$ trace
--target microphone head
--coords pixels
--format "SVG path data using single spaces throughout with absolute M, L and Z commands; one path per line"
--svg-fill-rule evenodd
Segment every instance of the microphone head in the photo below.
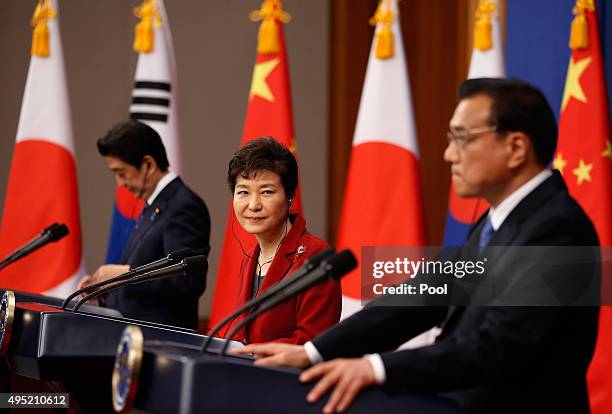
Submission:
M 351 251 L 346 249 L 338 253 L 328 259 L 322 264 L 327 272 L 328 276 L 332 279 L 339 279 L 346 274 L 356 268 L 357 264 L 357 260 Z
M 197 255 L 195 256 L 187 257 L 182 260 L 181 263 L 183 266 L 184 271 L 188 274 L 202 274 L 206 272 L 208 267 L 207 258 L 205 255 Z
M 335 254 L 335 249 L 331 247 L 328 248 L 316 253 L 307 260 L 307 268 L 312 269 L 319 266 L 323 260 L 324 260 Z
M 42 234 L 48 236 L 51 242 L 56 242 L 66 236 L 69 232 L 68 228 L 65 224 L 61 223 L 54 223 L 43 230 Z
M 167 256 L 168 261 L 175 262 L 179 262 L 188 257 L 193 256 L 196 252 L 189 248 L 184 248 L 173 251 Z

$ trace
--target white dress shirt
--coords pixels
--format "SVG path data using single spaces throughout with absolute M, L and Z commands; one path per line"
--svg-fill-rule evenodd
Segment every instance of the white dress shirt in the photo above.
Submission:
M 147 200 L 147 205 L 151 205 L 164 188 L 173 180 L 179 176 L 175 173 L 170 171 L 163 176 L 158 182 L 153 192 Z

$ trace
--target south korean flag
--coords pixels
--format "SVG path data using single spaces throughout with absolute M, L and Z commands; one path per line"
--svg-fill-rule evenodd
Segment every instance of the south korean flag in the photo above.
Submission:
M 135 76 L 135 80 L 130 109 L 130 118 L 144 122 L 156 130 L 161 137 L 167 152 L 171 170 L 179 174 L 182 168 L 179 144 L 179 129 L 178 122 L 176 66 L 171 32 L 163 0 L 155 0 L 161 23 L 154 28 L 154 37 L 153 50 L 148 53 L 139 53 Z

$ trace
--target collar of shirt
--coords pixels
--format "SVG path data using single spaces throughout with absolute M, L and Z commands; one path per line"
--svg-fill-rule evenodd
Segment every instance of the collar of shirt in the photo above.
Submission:
M 147 205 L 152 205 L 155 199 L 168 184 L 179 176 L 175 173 L 170 171 L 163 176 L 158 182 L 155 189 L 151 195 L 147 200 Z
M 490 220 L 494 231 L 497 231 L 502 224 L 515 207 L 530 193 L 548 178 L 552 175 L 552 171 L 550 169 L 546 168 L 528 181 L 505 199 L 495 208 L 491 207 L 488 214 Z

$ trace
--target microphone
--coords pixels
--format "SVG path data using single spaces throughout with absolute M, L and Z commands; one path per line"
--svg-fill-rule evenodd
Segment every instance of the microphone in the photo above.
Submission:
M 154 270 L 156 270 L 162 267 L 182 261 L 184 259 L 195 255 L 196 251 L 189 248 L 184 248 L 171 252 L 167 256 L 152 262 L 137 267 L 130 270 L 136 274 L 140 274 Z
M 205 352 L 212 341 L 213 336 L 225 325 L 234 319 L 243 312 L 256 306 L 265 301 L 270 297 L 274 295 L 279 291 L 294 283 L 319 266 L 323 260 L 329 257 L 335 253 L 335 249 L 330 247 L 315 254 L 305 261 L 305 263 L 293 273 L 272 286 L 267 290 L 240 307 L 220 322 L 212 329 L 201 348 L 201 352 Z
M 350 250 L 346 249 L 322 262 L 320 266 L 316 269 L 285 289 L 280 290 L 277 294 L 258 308 L 256 313 L 261 314 L 266 312 L 281 303 L 309 288 L 328 279 L 335 280 L 339 279 L 357 266 L 357 262 L 355 257 Z
M 57 242 L 69 233 L 68 227 L 64 224 L 58 223 L 54 223 L 42 230 L 40 234 L 31 240 L 23 246 L 12 253 L 0 262 L 0 270 L 23 257 L 24 257 L 40 248 L 50 242 Z
M 194 250 L 187 248 L 182 248 L 170 253 L 167 256 L 149 263 L 134 268 L 127 272 L 113 278 L 99 282 L 77 290 L 69 295 L 63 302 L 61 308 L 62 310 L 66 310 L 66 307 L 71 300 L 82 293 L 113 283 L 128 279 L 143 273 L 158 269 L 165 266 L 179 262 L 185 258 L 194 255 Z
M 123 286 L 147 282 L 163 278 L 181 276 L 185 277 L 198 273 L 202 274 L 206 272 L 208 265 L 207 258 L 204 254 L 185 258 L 181 262 L 144 273 L 102 288 L 91 293 L 82 298 L 73 308 L 72 311 L 76 312 L 84 302 L 92 298 L 117 289 Z
M 239 323 L 235 327 L 226 338 L 225 343 L 219 355 L 223 356 L 228 348 L 231 338 L 243 327 L 261 315 L 283 302 L 315 285 L 319 284 L 327 280 L 337 280 L 352 270 L 357 266 L 356 258 L 350 250 L 346 249 L 325 260 L 314 270 L 283 290 L 281 290 L 274 296 L 264 303 L 255 311 Z

